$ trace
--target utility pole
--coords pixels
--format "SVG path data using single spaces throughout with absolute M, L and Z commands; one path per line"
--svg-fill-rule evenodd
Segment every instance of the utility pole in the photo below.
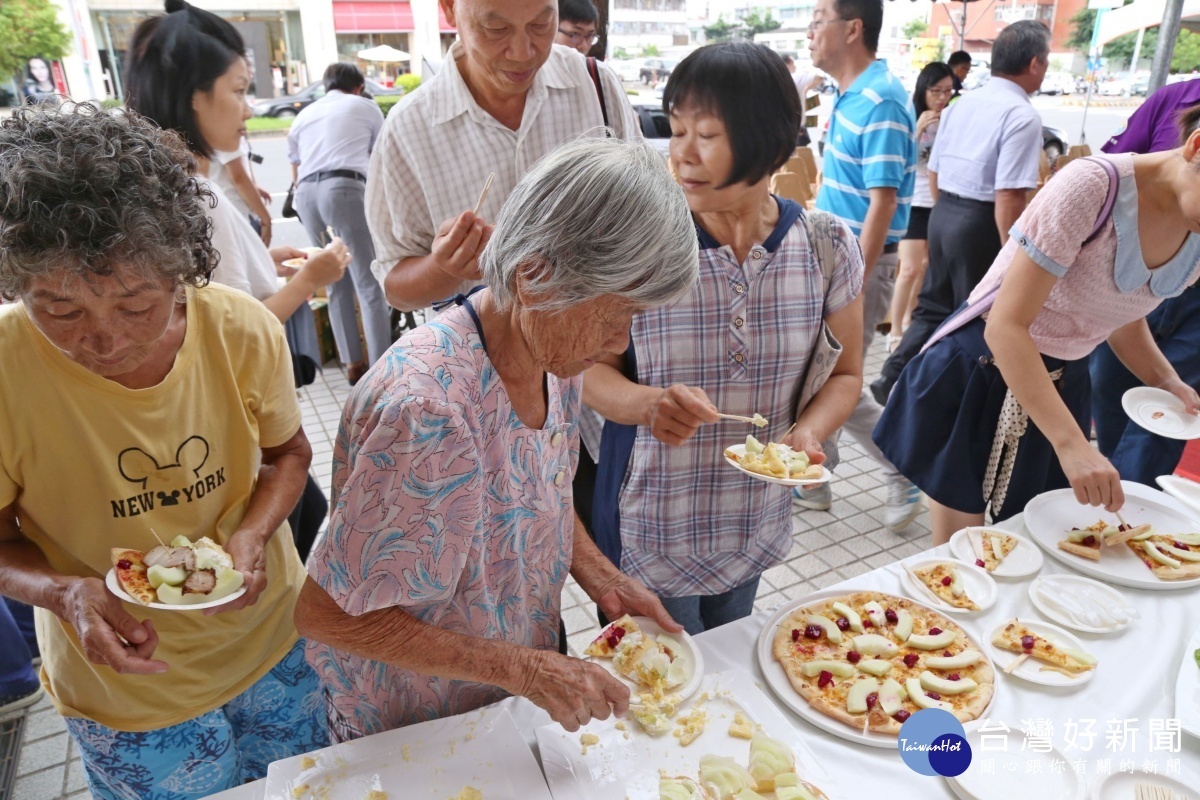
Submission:
M 1172 59 L 1175 43 L 1179 35 L 1183 4 L 1183 0 L 1167 0 L 1158 36 L 1158 45 L 1155 50 L 1148 88 L 1148 94 L 1152 93 L 1163 86 L 1166 82 Z

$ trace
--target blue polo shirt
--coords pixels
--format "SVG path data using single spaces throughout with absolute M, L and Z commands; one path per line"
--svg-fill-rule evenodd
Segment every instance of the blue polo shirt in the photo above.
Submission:
M 916 124 L 910 97 L 898 80 L 888 71 L 885 60 L 879 59 L 866 69 L 847 90 L 838 92 L 824 148 L 822 181 L 816 206 L 842 219 L 856 235 L 861 235 L 870 200 L 869 190 L 873 188 L 896 188 L 897 206 L 889 227 L 886 243 L 898 242 L 907 230 L 916 174 L 917 149 L 915 140 Z

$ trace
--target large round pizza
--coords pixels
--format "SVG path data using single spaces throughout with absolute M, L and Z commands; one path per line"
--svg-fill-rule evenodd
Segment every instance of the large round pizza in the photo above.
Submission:
M 988 658 L 960 626 L 942 614 L 908 600 L 878 592 L 863 592 L 817 600 L 799 607 L 781 621 L 774 637 L 773 652 L 785 671 L 793 688 L 812 708 L 861 731 L 895 735 L 907 718 L 922 708 L 942 708 L 964 722 L 980 717 L 991 701 L 994 689 L 994 671 Z

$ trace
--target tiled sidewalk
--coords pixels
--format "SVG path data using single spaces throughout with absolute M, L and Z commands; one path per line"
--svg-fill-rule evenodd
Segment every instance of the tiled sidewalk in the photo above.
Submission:
M 766 572 L 755 604 L 764 609 L 921 551 L 931 546 L 926 511 L 901 535 L 890 533 L 882 523 L 887 489 L 876 476 L 876 468 L 853 443 L 842 438 L 843 462 L 837 472 L 831 512 L 798 511 L 793 517 L 794 544 L 787 562 Z M 70 741 L 61 718 L 43 698 L 28 717 L 13 800 L 90 799 L 75 745 Z M 305 430 L 314 448 L 313 473 L 325 491 L 329 492 L 332 448 L 342 407 L 349 388 L 341 371 L 328 367 L 315 383 L 301 391 Z M 572 654 L 578 655 L 598 631 L 594 606 L 572 580 L 563 599 L 563 615 Z M 878 337 L 867 361 L 868 382 L 877 372 L 883 361 L 882 337 Z

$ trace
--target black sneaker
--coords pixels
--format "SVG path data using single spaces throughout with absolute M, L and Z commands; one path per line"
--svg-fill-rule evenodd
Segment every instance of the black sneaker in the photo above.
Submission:
M 38 702 L 43 695 L 43 691 L 40 685 L 36 685 L 30 692 L 0 695 L 0 716 L 28 707 Z
M 873 397 L 880 406 L 886 406 L 890 392 L 894 384 L 882 376 L 869 384 L 870 391 Z

